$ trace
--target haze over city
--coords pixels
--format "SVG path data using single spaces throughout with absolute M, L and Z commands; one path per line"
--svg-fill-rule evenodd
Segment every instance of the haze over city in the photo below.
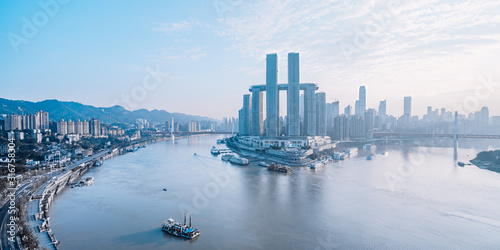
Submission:
M 426 113 L 427 105 L 454 111 L 468 97 L 477 95 L 475 91 L 485 79 L 498 84 L 500 76 L 496 75 L 500 53 L 499 39 L 500 3 L 492 1 L 420 1 L 416 2 L 394 1 L 267 1 L 167 1 L 130 2 L 126 5 L 119 1 L 106 1 L 97 8 L 94 1 L 70 1 L 48 11 L 36 1 L 12 1 L 0 3 L 0 33 L 6 35 L 0 42 L 0 84 L 3 98 L 33 101 L 56 99 L 106 107 L 118 104 L 130 109 L 158 109 L 216 118 L 237 117 L 238 108 L 242 105 L 241 96 L 248 93 L 249 85 L 265 84 L 265 54 L 278 53 L 278 83 L 287 83 L 286 57 L 288 52 L 298 52 L 301 56 L 301 82 L 316 83 L 326 95 L 328 103 L 338 99 L 342 108 L 348 105 L 354 106 L 359 86 L 367 86 L 367 107 L 377 108 L 380 101 L 387 99 L 387 113 L 399 116 L 403 114 L 403 96 L 412 96 L 414 114 L 420 116 Z M 121 96 L 131 94 L 152 71 L 161 73 L 156 75 L 161 80 L 131 105 L 121 100 Z M 484 105 L 490 107 L 490 115 L 500 115 L 500 96 L 497 85 L 487 98 L 479 99 L 476 112 Z M 39 12 L 47 13 L 48 20 L 36 19 Z M 35 24 L 36 31 L 25 29 L 26 23 Z M 286 109 L 281 109 L 280 114 L 286 114 Z M 25 40 L 16 39 L 15 35 Z

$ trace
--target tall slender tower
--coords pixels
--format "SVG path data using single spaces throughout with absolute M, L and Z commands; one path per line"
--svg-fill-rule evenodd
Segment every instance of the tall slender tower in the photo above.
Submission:
M 267 136 L 277 137 L 279 134 L 279 93 L 277 85 L 277 77 L 278 73 L 277 66 L 277 54 L 268 54 L 266 57 L 266 108 L 267 118 L 266 116 L 267 124 Z
M 359 115 L 363 117 L 366 111 L 366 87 L 364 86 L 360 86 L 359 91 Z
M 299 53 L 288 53 L 288 75 L 287 98 L 287 112 L 288 136 L 300 136 L 300 100 L 299 102 L 300 94 L 300 82 L 299 59 Z

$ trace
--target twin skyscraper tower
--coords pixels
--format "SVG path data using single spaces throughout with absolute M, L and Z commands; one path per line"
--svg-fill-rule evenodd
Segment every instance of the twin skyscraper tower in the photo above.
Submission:
M 268 54 L 266 57 L 266 85 L 254 85 L 250 87 L 251 96 L 248 94 L 243 96 L 243 107 L 239 112 L 239 134 L 244 135 L 277 137 L 284 134 L 287 136 L 305 136 L 326 135 L 326 101 L 324 93 L 315 93 L 318 88 L 316 84 L 308 83 L 300 83 L 299 58 L 299 53 L 288 53 L 288 84 L 278 84 L 278 58 L 277 54 Z M 287 111 L 285 131 L 281 131 L 279 107 L 279 91 L 287 90 Z M 264 131 L 263 108 L 263 92 L 266 91 L 266 126 Z M 304 90 L 303 103 L 303 114 L 301 114 L 301 96 L 299 91 Z M 303 123 L 301 128 L 301 115 Z

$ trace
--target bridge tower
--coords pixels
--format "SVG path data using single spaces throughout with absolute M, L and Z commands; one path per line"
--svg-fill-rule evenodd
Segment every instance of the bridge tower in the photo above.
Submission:
M 454 120 L 454 130 L 453 134 L 454 146 L 454 154 L 456 160 L 458 153 L 458 135 L 457 137 L 458 131 L 458 113 L 456 110 Z

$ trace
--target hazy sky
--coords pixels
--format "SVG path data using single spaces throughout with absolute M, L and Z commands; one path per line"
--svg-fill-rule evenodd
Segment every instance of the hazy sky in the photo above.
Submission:
M 34 100 L 56 99 L 106 107 L 118 104 L 130 109 L 157 109 L 214 117 L 235 116 L 250 85 L 265 83 L 265 53 L 278 53 L 279 83 L 287 83 L 287 52 L 300 52 L 301 82 L 317 83 L 321 91 L 326 92 L 328 102 L 338 99 L 342 109 L 347 105 L 354 105 L 360 85 L 367 85 L 367 106 L 377 108 L 379 101 L 387 99 L 387 113 L 399 116 L 403 113 L 403 96 L 413 96 L 413 114 L 424 115 L 427 106 L 471 112 L 488 105 L 491 115 L 500 115 L 500 1 L 346 1 L 286 0 L 244 1 L 233 0 L 181 1 L 104 1 L 40 0 L 48 6 L 41 6 L 38 1 L 14 0 L 0 2 L 0 98 Z

